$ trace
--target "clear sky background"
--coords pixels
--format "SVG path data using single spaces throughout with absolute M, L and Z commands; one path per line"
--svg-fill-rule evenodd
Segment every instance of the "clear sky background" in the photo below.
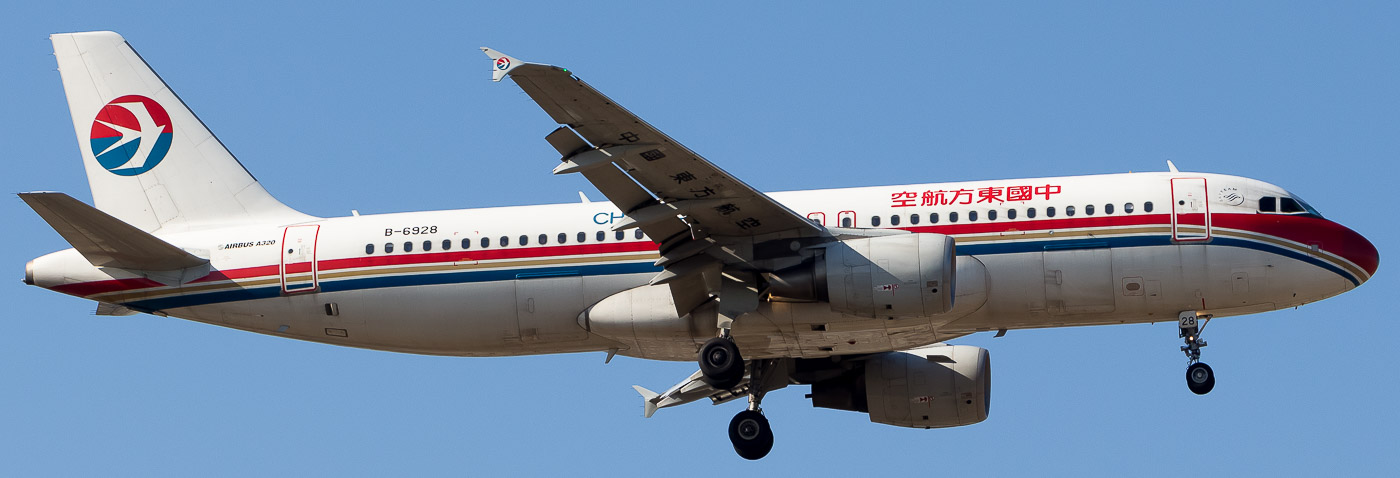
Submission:
M 716 473 L 987 475 L 1393 475 L 1400 467 L 1394 266 L 1400 121 L 1400 6 L 1394 2 L 920 2 L 830 7 L 807 2 L 703 2 L 676 8 L 653 2 L 496 2 L 448 7 L 410 2 L 337 2 L 314 6 L 251 2 L 172 3 L 12 1 L 0 16 L 3 172 L 0 191 L 58 190 L 91 201 L 47 34 L 108 29 L 121 32 L 271 192 L 296 209 L 320 216 L 576 201 L 579 189 L 602 198 L 582 177 L 549 175 L 558 157 L 542 138 L 556 125 L 511 82 L 491 83 L 489 61 L 476 47 L 491 46 L 521 59 L 563 65 L 689 147 L 761 190 L 1165 170 L 1169 158 L 1184 170 L 1242 175 L 1280 184 L 1374 241 L 1383 257 L 1379 275 L 1355 291 L 1310 306 L 1212 322 L 1204 355 L 1220 377 L 1214 392 L 1201 398 L 1188 392 L 1174 323 L 1011 332 L 1001 339 L 979 334 L 955 342 L 988 347 L 995 366 L 991 416 L 985 423 L 954 429 L 914 430 L 869 423 L 865 414 L 812 408 L 801 386 L 774 392 L 764 402 L 778 441 L 768 459 L 749 463 L 734 455 L 724 427 L 743 404 L 691 404 L 645 419 L 632 383 L 661 391 L 691 373 L 696 365 L 620 358 L 605 366 L 602 353 L 489 359 L 416 356 L 312 344 L 150 315 L 95 318 L 93 303 L 20 284 L 26 260 L 69 246 L 17 198 L 1 201 L 0 298 L 0 475 L 511 475 L 712 476 Z

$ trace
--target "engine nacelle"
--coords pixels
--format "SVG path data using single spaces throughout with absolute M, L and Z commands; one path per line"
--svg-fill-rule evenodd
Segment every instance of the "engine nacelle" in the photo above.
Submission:
M 927 317 L 945 313 L 953 309 L 956 264 L 954 238 L 940 234 L 902 234 L 846 240 L 826 245 L 822 254 L 805 264 L 768 275 L 773 300 L 823 301 L 830 303 L 833 311 L 863 317 Z
M 902 352 L 888 352 L 857 362 L 855 367 L 837 376 L 812 383 L 813 406 L 869 413 L 871 422 L 915 428 L 936 428 L 970 425 L 987 419 L 990 402 L 990 364 L 988 351 L 979 347 L 938 345 Z

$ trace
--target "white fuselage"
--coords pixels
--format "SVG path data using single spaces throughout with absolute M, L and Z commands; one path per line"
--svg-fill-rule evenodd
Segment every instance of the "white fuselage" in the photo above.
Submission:
M 1247 178 L 1198 173 L 1141 173 L 1092 176 L 983 181 L 772 193 L 773 199 L 827 227 L 900 229 L 954 236 L 958 255 L 955 307 L 943 315 L 909 319 L 863 318 L 834 313 L 826 303 L 767 302 L 734 324 L 733 334 L 748 357 L 815 357 L 906 349 L 986 330 L 1170 321 L 1186 309 L 1223 317 L 1292 307 L 1345 292 L 1367 280 L 1377 264 L 1375 249 L 1356 233 L 1313 214 L 1263 213 L 1257 197 L 1289 197 L 1284 189 Z M 155 235 L 210 259 L 214 273 L 193 282 L 166 284 L 122 270 L 95 268 L 73 249 L 35 259 L 30 272 L 36 285 L 109 304 L 261 333 L 348 346 L 426 354 L 485 356 L 609 350 L 650 359 L 693 360 L 697 345 L 714 335 L 713 327 L 666 327 L 609 337 L 589 332 L 578 316 L 591 305 L 618 292 L 644 285 L 660 270 L 656 245 L 633 229 L 615 233 L 610 227 L 624 217 L 611 203 L 599 202 L 340 217 L 295 224 L 272 224 Z

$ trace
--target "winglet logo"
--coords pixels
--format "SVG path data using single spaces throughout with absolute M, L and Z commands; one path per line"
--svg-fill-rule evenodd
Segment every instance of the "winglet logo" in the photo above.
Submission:
M 495 65 L 498 70 L 507 70 L 510 66 L 510 59 L 507 57 L 501 57 L 496 60 Z
M 91 150 L 101 166 L 114 174 L 125 176 L 135 176 L 150 170 L 160 163 L 168 153 L 173 138 L 173 127 L 167 112 L 160 104 L 149 98 L 138 95 L 127 95 L 115 99 L 106 104 L 98 113 L 92 124 L 90 139 Z

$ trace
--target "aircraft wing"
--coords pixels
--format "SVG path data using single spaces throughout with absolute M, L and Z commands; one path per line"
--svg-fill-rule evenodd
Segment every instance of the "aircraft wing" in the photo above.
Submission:
M 822 228 L 746 184 L 647 123 L 561 67 L 523 62 L 488 48 L 481 48 L 494 60 L 493 79 L 497 81 L 508 75 L 557 122 L 568 127 L 590 143 L 593 148 L 568 157 L 555 173 L 579 172 L 614 164 L 654 196 L 657 204 L 617 204 L 629 218 L 616 229 L 641 226 L 650 222 L 667 221 L 683 216 L 693 235 L 749 237 L 791 231 L 806 235 L 821 234 Z M 611 184 L 594 183 L 606 195 Z M 665 237 L 652 237 L 659 242 Z

